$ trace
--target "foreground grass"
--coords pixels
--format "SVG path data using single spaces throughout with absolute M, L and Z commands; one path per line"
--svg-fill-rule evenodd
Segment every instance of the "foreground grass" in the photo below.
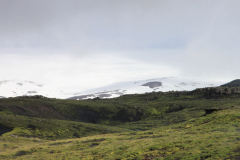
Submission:
M 191 160 L 212 159 L 236 159 L 239 153 L 240 143 L 240 109 L 236 107 L 232 109 L 222 110 L 206 116 L 191 119 L 191 120 L 178 124 L 156 128 L 146 131 L 136 131 L 117 133 L 98 135 L 91 136 L 80 138 L 51 141 L 37 138 L 30 138 L 15 136 L 11 132 L 3 134 L 0 139 L 0 159 L 81 159 L 94 159 L 98 160 L 103 159 L 109 160 L 118 159 L 163 159 L 168 160 L 187 159 Z

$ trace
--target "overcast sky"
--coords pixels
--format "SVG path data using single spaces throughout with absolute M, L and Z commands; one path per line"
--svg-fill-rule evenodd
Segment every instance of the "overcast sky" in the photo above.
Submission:
M 59 86 L 74 86 L 84 89 L 105 85 L 115 82 L 166 77 L 170 76 L 177 77 L 185 77 L 200 80 L 225 82 L 239 78 L 240 29 L 240 0 L 234 0 L 229 1 L 223 0 L 125 0 L 4 0 L 0 0 L 0 78 L 31 80 L 43 83 L 49 83 Z

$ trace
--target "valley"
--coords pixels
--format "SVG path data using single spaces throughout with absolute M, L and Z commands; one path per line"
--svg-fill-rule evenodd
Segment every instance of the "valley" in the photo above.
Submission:
M 237 87 L 214 87 L 210 88 L 202 88 L 191 91 L 152 92 L 143 94 L 133 94 L 123 95 L 117 98 L 105 99 L 98 98 L 82 100 L 48 98 L 43 96 L 24 96 L 0 99 L 0 158 L 3 159 L 111 159 L 141 159 L 145 160 L 152 159 L 174 159 L 239 159 L 240 139 L 239 133 L 240 129 L 240 89 Z

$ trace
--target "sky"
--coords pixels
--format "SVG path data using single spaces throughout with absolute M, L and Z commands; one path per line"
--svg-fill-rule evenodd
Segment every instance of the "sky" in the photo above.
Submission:
M 240 50 L 240 0 L 203 0 L 199 1 L 187 0 L 33 0 L 0 0 L 0 79 L 12 79 L 31 80 L 40 83 L 46 83 L 61 87 L 76 87 L 82 90 L 106 85 L 117 82 L 166 77 L 182 77 L 191 79 L 225 83 L 234 79 L 238 79 L 240 64 L 238 59 Z

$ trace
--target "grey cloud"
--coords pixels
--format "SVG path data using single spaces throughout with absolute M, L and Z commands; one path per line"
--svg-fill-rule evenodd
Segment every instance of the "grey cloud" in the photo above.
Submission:
M 91 56 L 97 53 L 107 52 L 112 55 L 125 57 L 147 64 L 161 64 L 174 67 L 181 71 L 182 75 L 187 76 L 220 77 L 223 75 L 234 77 L 236 73 L 235 69 L 240 67 L 237 58 L 240 50 L 239 46 L 240 36 L 240 15 L 239 11 L 240 1 L 236 0 L 227 1 L 223 0 L 216 1 L 212 0 L 191 1 L 187 0 L 147 0 L 100 0 L 20 0 L 0 0 L 0 47 L 8 47 L 16 48 L 20 47 L 29 48 L 52 48 L 66 51 L 73 59 L 85 56 Z M 32 54 L 41 54 L 33 52 Z
M 147 1 L 141 0 L 125 1 L 127 0 L 119 1 L 105 0 L 101 1 L 87 0 L 89 1 L 77 0 L 38 0 L 34 1 L 30 0 L 21 0 L 23 1 L 14 0 L 10 1 L 4 0 L 0 2 L 0 18 L 2 22 L 0 27 L 2 38 L 2 44 L 21 46 L 54 46 L 58 47 L 63 46 L 74 47 L 78 46 L 91 48 L 93 47 L 97 48 L 110 49 L 114 48 L 118 49 L 122 48 L 149 47 L 166 47 L 185 46 L 191 37 L 198 30 L 196 30 L 211 12 L 212 9 L 221 2 L 216 3 L 207 1 L 202 2 L 178 1 L 161 1 L 153 0 Z M 204 10 L 204 15 L 201 11 Z M 211 6 L 208 8 L 205 6 Z

